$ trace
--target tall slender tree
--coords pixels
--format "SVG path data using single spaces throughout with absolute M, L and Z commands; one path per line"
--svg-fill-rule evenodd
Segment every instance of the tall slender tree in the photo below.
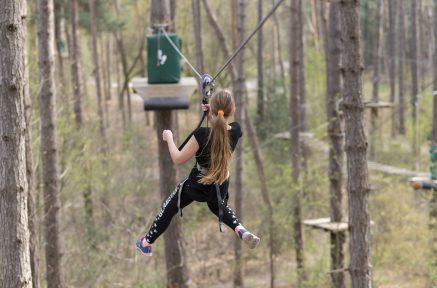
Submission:
M 244 107 L 245 99 L 247 96 L 247 91 L 245 81 L 245 75 L 244 48 L 237 57 L 236 60 L 236 69 L 237 73 L 236 82 L 234 86 L 234 94 L 236 97 L 236 107 L 235 120 L 240 123 L 244 123 Z M 240 139 L 235 152 L 235 171 L 238 171 L 235 176 L 235 209 L 239 217 L 240 221 L 243 221 L 243 209 L 242 205 L 243 201 L 243 171 L 244 167 L 243 156 L 243 141 Z M 244 287 L 243 278 L 243 270 L 242 247 L 240 239 L 235 239 L 234 248 L 236 267 L 234 271 L 234 287 Z M 238 0 L 236 28 L 237 28 L 237 38 L 238 44 L 243 42 L 245 38 L 245 25 L 246 11 L 245 7 L 246 5 L 245 0 Z
M 25 91 L 27 83 L 25 69 L 26 7 L 26 1 L 18 0 L 2 0 L 0 14 L 0 76 L 0 114 L 0 160 L 0 174 L 2 178 L 0 185 L 0 240 L 0 287 L 32 287 L 32 280 L 29 250 L 28 209 L 27 205 L 28 191 L 28 185 L 26 177 L 26 154 L 25 143 L 26 119 L 24 103 Z
M 42 172 L 44 195 L 45 227 L 46 243 L 45 247 L 46 255 L 46 270 L 48 287 L 65 287 L 64 283 L 60 229 L 61 221 L 60 183 L 59 176 L 56 128 L 56 105 L 55 76 L 54 56 L 55 58 L 54 43 L 54 21 L 53 0 L 37 0 L 38 14 L 38 37 L 40 92 L 41 143 Z
M 27 201 L 28 211 L 29 235 L 29 241 L 30 263 L 32 275 L 32 284 L 33 288 L 39 288 L 40 286 L 39 270 L 38 235 L 38 226 L 37 199 L 37 189 L 35 189 L 35 184 L 32 141 L 32 103 L 30 95 L 28 55 L 28 42 L 25 38 L 24 60 L 25 64 L 25 71 L 24 104 L 26 116 L 26 132 L 25 136 L 26 162 L 26 170 L 28 186 L 28 197 Z M 24 5 L 24 10 L 23 15 L 27 18 L 27 5 Z M 24 25 L 24 35 L 27 35 L 26 25 Z
M 196 58 L 196 62 L 197 70 L 202 72 L 203 73 L 205 69 L 204 68 L 204 57 L 203 53 L 202 36 L 201 14 L 200 5 L 200 0 L 192 0 L 193 22 L 193 29 L 195 38 Z M 200 83 L 199 81 L 199 92 L 200 90 Z M 202 96 L 201 93 L 199 93 L 201 99 Z
M 418 82 L 418 67 L 417 63 L 418 59 L 417 42 L 417 0 L 411 0 L 411 36 L 410 40 L 411 66 L 412 85 L 411 98 L 412 117 L 414 130 L 414 135 L 418 133 L 416 125 L 418 104 L 419 83 Z M 413 150 L 416 157 L 418 157 L 417 152 L 418 154 L 419 145 L 416 135 L 413 142 Z
M 264 118 L 264 76 L 263 72 L 264 68 L 263 53 L 263 30 L 262 28 L 258 31 L 257 40 L 257 82 L 258 86 L 257 93 L 257 120 L 258 124 L 263 122 Z M 257 14 L 259 23 L 262 20 L 263 14 L 263 0 L 258 0 L 258 9 Z
M 342 63 L 343 73 L 342 105 L 345 119 L 345 149 L 347 156 L 347 184 L 349 207 L 350 262 L 349 269 L 353 288 L 371 288 L 370 230 L 370 216 L 368 199 L 369 193 L 367 161 L 367 141 L 363 123 L 363 113 L 364 107 L 362 99 L 362 59 L 360 43 L 360 1 L 352 0 L 345 0 L 340 2 L 341 27 L 343 43 Z
M 275 225 L 274 220 L 274 210 L 272 202 L 267 184 L 267 180 L 264 163 L 262 155 L 261 150 L 254 126 L 249 116 L 249 114 L 246 108 L 244 108 L 245 118 L 245 124 L 247 131 L 249 142 L 251 146 L 253 155 L 257 169 L 258 174 L 261 187 L 261 195 L 264 203 L 268 211 L 268 218 L 267 222 L 269 223 L 269 248 L 270 288 L 275 287 L 275 276 L 274 247 L 275 243 L 274 230 Z
M 437 190 L 432 190 L 432 195 L 430 205 L 429 225 L 431 237 L 430 241 L 431 249 L 430 258 L 431 262 L 430 273 L 430 287 L 434 287 L 437 286 Z M 434 89 L 433 102 L 433 117 L 431 149 L 433 150 L 437 145 L 437 95 L 435 91 L 437 91 L 437 45 L 434 45 L 433 74 L 433 85 Z M 433 24 L 434 28 L 434 41 L 437 41 L 437 18 L 435 16 Z M 437 0 L 434 0 L 434 15 L 437 15 Z
M 107 147 L 106 131 L 104 117 L 102 94 L 102 88 L 100 70 L 99 55 L 97 43 L 97 18 L 95 0 L 88 0 L 89 7 L 90 23 L 90 29 L 92 49 L 92 55 L 94 67 L 93 68 L 93 73 L 95 81 L 96 92 L 99 123 L 99 131 L 102 143 L 103 151 L 106 151 Z
M 290 122 L 289 129 L 291 137 L 291 148 L 292 178 L 295 184 L 294 186 L 299 188 L 293 192 L 293 234 L 296 256 L 298 283 L 298 288 L 303 286 L 305 278 L 304 252 L 303 234 L 301 220 L 302 220 L 301 211 L 301 202 L 300 173 L 301 151 L 299 139 L 301 121 L 300 110 L 301 101 L 300 103 L 301 88 L 300 83 L 302 59 L 300 37 L 302 37 L 300 30 L 300 14 L 302 10 L 302 0 L 291 0 L 290 34 L 289 39 L 291 88 L 290 103 Z
M 181 225 L 179 217 L 175 217 L 164 235 L 164 239 L 168 287 L 187 287 L 188 275 L 188 270 L 184 255 L 182 234 L 181 229 Z M 176 185 L 176 169 L 167 150 L 165 142 L 159 145 L 159 159 L 160 185 L 161 197 L 164 199 L 168 197 L 168 193 L 173 190 Z M 158 23 L 168 23 L 170 20 L 170 4 L 169 0 L 151 0 L 151 14 L 150 21 L 151 25 Z M 155 111 L 155 121 L 158 140 L 162 138 L 162 131 L 165 129 L 177 130 L 177 122 L 174 120 L 175 114 L 170 110 Z M 157 28 L 152 26 L 153 32 L 158 33 Z
M 382 33 L 383 27 L 382 23 L 383 9 L 383 0 L 377 0 L 376 23 L 376 36 L 373 54 L 373 78 L 372 101 L 377 103 L 379 100 L 379 94 L 380 72 L 380 67 L 379 69 L 382 53 Z M 377 108 L 371 108 L 371 128 L 370 135 L 371 139 L 370 148 L 370 156 L 373 160 L 375 157 L 376 151 L 376 135 L 378 112 Z
M 395 55 L 388 59 L 389 67 L 389 72 L 390 94 L 390 102 L 395 104 L 396 98 L 396 67 L 398 50 L 397 43 L 396 30 L 397 0 L 388 0 L 388 15 L 389 21 L 388 32 L 387 55 Z M 391 131 L 392 138 L 397 134 L 397 124 L 396 113 L 392 113 L 391 120 L 392 124 Z
M 119 30 L 114 33 L 120 58 L 122 66 L 122 70 L 124 78 L 123 85 L 121 92 L 119 96 L 119 101 L 122 112 L 123 117 L 123 121 L 125 121 L 124 100 L 123 98 L 125 91 L 127 96 L 128 120 L 131 124 L 132 118 L 131 97 L 129 87 L 128 89 L 129 79 L 129 71 L 126 52 L 125 48 L 124 37 L 123 32 Z M 115 7 L 116 17 L 119 18 L 120 14 L 120 0 L 115 0 Z M 122 123 L 125 125 L 125 122 Z M 158 22 L 161 23 L 163 22 Z
M 405 88 L 404 81 L 404 63 L 405 51 L 404 53 L 405 45 L 405 18 L 404 5 L 404 1 L 399 1 L 398 4 L 399 8 L 399 12 L 398 37 L 399 42 L 397 51 L 398 67 L 398 75 L 399 111 L 399 134 L 403 135 L 406 133 L 405 124 L 405 113 L 404 86 Z
M 343 182 L 344 137 L 341 114 L 337 105 L 341 96 L 341 61 L 342 45 L 340 25 L 339 2 L 334 2 L 330 4 L 329 13 L 329 36 L 327 40 L 328 51 L 327 58 L 327 108 L 328 124 L 327 131 L 330 140 L 329 159 L 329 169 L 328 173 L 329 181 L 329 188 L 331 212 L 331 220 L 334 222 L 341 222 L 343 217 L 343 212 L 342 208 L 343 200 L 343 194 L 342 190 Z M 330 232 L 331 252 L 331 270 L 338 270 L 344 268 L 344 256 L 345 232 L 337 232 L 339 233 Z M 345 288 L 344 273 L 331 273 L 331 287 L 338 288 Z
M 72 59 L 71 67 L 72 79 L 72 83 L 74 99 L 74 108 L 76 128 L 80 128 L 83 123 L 83 95 L 84 97 L 82 81 L 83 77 L 82 75 L 81 58 L 82 53 L 81 50 L 80 32 L 79 25 L 79 9 L 78 0 L 72 0 L 70 6 L 71 4 L 71 28 L 72 48 L 71 55 L 72 53 L 71 61 Z
M 65 97 L 64 102 L 65 100 L 68 110 L 69 108 L 68 93 L 66 93 L 67 80 L 65 75 L 64 62 L 64 58 L 67 54 L 68 48 L 67 44 L 65 40 L 65 31 L 64 33 L 65 25 L 65 5 L 64 0 L 54 0 L 55 28 L 55 37 L 57 60 L 58 67 L 57 69 L 61 86 L 60 88 L 62 97 Z

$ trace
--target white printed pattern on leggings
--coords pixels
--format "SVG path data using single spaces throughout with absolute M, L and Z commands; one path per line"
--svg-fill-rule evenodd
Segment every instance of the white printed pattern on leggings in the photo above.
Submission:
M 169 196 L 163 204 L 160 211 L 156 217 L 153 225 L 146 236 L 146 240 L 150 243 L 150 237 L 155 233 L 157 233 L 157 229 L 156 231 L 157 226 L 156 222 L 162 217 L 166 208 L 175 195 L 177 195 L 178 192 L 182 183 L 181 182 Z

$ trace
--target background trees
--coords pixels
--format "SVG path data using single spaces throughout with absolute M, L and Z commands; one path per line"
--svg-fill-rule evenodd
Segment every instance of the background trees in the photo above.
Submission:
M 191 110 L 180 112 L 168 122 L 158 119 L 145 120 L 142 100 L 128 87 L 131 78 L 146 75 L 145 36 L 154 21 L 149 18 L 153 7 L 147 2 L 136 0 L 93 0 L 76 0 L 56 2 L 55 19 L 39 16 L 39 6 L 30 1 L 26 40 L 29 81 L 21 70 L 24 64 L 11 65 L 13 58 L 1 48 L 1 83 L 12 78 L 29 83 L 29 101 L 25 101 L 27 120 L 26 164 L 29 191 L 28 216 L 36 228 L 56 217 L 50 212 L 59 211 L 64 215 L 58 225 L 65 285 L 77 287 L 163 286 L 172 279 L 189 279 L 199 287 L 225 287 L 233 285 L 251 287 L 291 287 L 301 282 L 310 287 L 350 287 L 352 277 L 355 285 L 367 285 L 370 273 L 374 286 L 423 287 L 435 278 L 429 244 L 434 238 L 432 194 L 424 191 L 412 192 L 406 182 L 417 161 L 422 174 L 427 171 L 433 123 L 433 76 L 430 58 L 434 53 L 429 28 L 436 4 L 432 1 L 361 1 L 340 19 L 340 1 L 286 1 L 265 24 L 261 41 L 252 40 L 242 53 L 218 79 L 217 88 L 232 89 L 239 102 L 238 121 L 244 123 L 244 140 L 234 158 L 236 165 L 232 167 L 231 203 L 240 200 L 245 224 L 263 238 L 259 250 L 233 249 L 235 239 L 232 233 L 217 234 L 216 222 L 203 205 L 194 205 L 185 211 L 178 233 L 183 234 L 177 247 L 171 232 L 166 237 L 171 240 L 156 242 L 154 256 L 146 262 L 137 255 L 132 243 L 151 221 L 164 196 L 172 190 L 175 181 L 190 170 L 192 163 L 176 170 L 165 163 L 160 177 L 159 157 L 165 157 L 165 150 L 158 153 L 157 131 L 178 123 L 181 139 L 190 132 L 198 118 L 198 93 L 191 96 Z M 158 1 L 169 9 L 158 9 L 182 39 L 182 52 L 203 72 L 213 74 L 276 1 L 194 1 Z M 16 119 L 19 131 L 23 131 L 22 118 L 13 112 L 22 109 L 21 91 L 13 91 L 1 84 L 0 128 Z M 45 274 L 50 258 L 41 252 L 48 246 L 41 229 L 36 229 L 28 244 L 33 247 L 34 281 L 40 278 L 43 287 L 54 281 Z M 330 216 L 335 223 L 344 224 L 348 211 L 351 230 L 343 233 L 328 233 L 302 225 L 302 221 Z M 369 162 L 369 174 L 353 177 L 363 182 L 345 181 L 344 171 L 351 177 L 365 172 L 366 133 L 378 136 L 373 147 L 378 163 Z M 10 182 L 14 169 L 6 168 L 0 175 L 1 199 L 24 201 L 11 197 Z M 44 48 L 40 54 L 37 43 L 49 47 L 52 42 L 44 32 L 53 20 L 60 36 L 56 51 Z M 372 98 L 395 104 L 391 110 L 379 110 L 377 122 L 371 111 L 363 109 Z M 22 147 L 22 135 L 9 141 L 9 132 L 1 131 L 0 147 Z M 17 155 L 0 149 L 1 165 L 17 166 Z M 55 184 L 48 187 L 59 199 L 45 205 L 43 193 L 49 180 Z M 369 257 L 356 256 L 356 244 L 372 255 L 372 274 L 368 268 Z M 182 253 L 172 261 L 162 261 L 172 247 Z M 1 33 L 21 41 L 23 32 L 6 30 Z M 349 160 L 346 168 L 342 142 L 346 136 Z M 347 203 L 369 208 L 369 212 L 346 208 Z M 412 94 L 420 106 L 405 105 Z M 292 132 L 292 140 L 282 141 L 284 131 Z M 0 23 L 9 23 L 7 15 L 0 11 Z M 417 69 L 417 87 L 413 93 L 413 73 Z M 193 72 L 183 65 L 183 76 L 193 76 Z M 363 48 L 363 55 L 357 54 L 359 37 Z M 101 128 L 105 130 L 107 145 L 103 145 Z M 100 110 L 97 94 L 97 86 L 101 86 Z M 98 71 L 101 83 L 97 85 L 94 77 Z M 51 163 L 52 172 L 46 172 L 46 163 Z M 370 212 L 375 225 L 369 228 Z M 50 107 L 56 94 L 58 105 Z M 372 246 L 362 239 L 372 237 Z M 417 155 L 410 153 L 415 142 Z M 41 93 L 48 103 L 38 101 Z M 341 41 L 350 47 L 342 51 Z M 162 193 L 155 193 L 162 182 Z M 353 224 L 361 217 L 365 217 L 360 224 Z M 385 7 L 381 15 L 378 4 Z M 412 35 L 415 22 L 417 36 Z M 190 267 L 189 274 L 181 263 Z M 356 1 L 343 1 L 346 6 Z M 412 117 L 417 106 L 416 121 Z M 239 190 L 245 197 L 236 197 Z M 415 43 L 417 58 L 413 59 Z M 38 4 L 51 4 L 41 0 Z

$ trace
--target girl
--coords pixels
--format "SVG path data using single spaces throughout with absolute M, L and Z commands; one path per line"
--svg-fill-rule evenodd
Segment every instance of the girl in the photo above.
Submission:
M 209 208 L 219 219 L 219 226 L 221 232 L 223 222 L 229 227 L 252 249 L 258 245 L 260 239 L 245 229 L 233 212 L 227 205 L 229 180 L 229 173 L 228 169 L 231 161 L 231 154 L 234 150 L 242 133 L 240 126 L 236 121 L 228 124 L 227 119 L 235 113 L 234 99 L 228 91 L 223 90 L 215 93 L 211 98 L 210 105 L 202 105 L 203 111 L 209 111 L 209 115 L 212 120 L 212 128 L 202 127 L 195 130 L 192 137 L 180 152 L 174 143 L 172 131 L 168 130 L 163 130 L 163 140 L 167 142 L 169 151 L 173 162 L 178 165 L 186 162 L 194 156 L 196 157 L 196 164 L 187 179 L 180 183 L 164 202 L 160 211 L 156 217 L 148 232 L 136 241 L 136 248 L 147 256 L 152 256 L 152 244 L 168 227 L 172 218 L 179 210 L 182 216 L 182 209 L 194 201 L 206 202 Z

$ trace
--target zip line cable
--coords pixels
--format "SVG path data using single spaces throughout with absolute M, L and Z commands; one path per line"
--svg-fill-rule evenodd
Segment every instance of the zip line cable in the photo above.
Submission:
M 231 62 L 247 44 L 256 33 L 261 29 L 264 24 L 268 19 L 277 9 L 284 0 L 279 0 L 269 12 L 257 25 L 250 35 L 246 39 L 234 52 L 225 63 L 212 78 L 213 83 L 216 79 Z M 184 59 L 195 74 L 202 80 L 202 76 L 201 75 L 188 60 L 178 48 L 168 35 L 163 24 L 162 26 L 158 25 L 166 38 L 170 43 L 177 53 Z
M 169 42 L 170 44 L 175 50 L 185 61 L 189 66 L 193 72 L 197 75 L 199 79 L 203 79 L 201 75 L 190 62 L 178 48 L 175 44 L 171 39 L 163 27 L 161 27 L 161 30 L 166 38 Z
M 235 51 L 226 62 L 218 71 L 213 78 L 213 82 L 222 72 L 238 54 L 246 45 L 257 32 L 261 29 L 264 24 L 268 19 L 276 10 L 284 0 L 279 0 L 269 12 L 258 24 L 251 34 L 249 36 Z

